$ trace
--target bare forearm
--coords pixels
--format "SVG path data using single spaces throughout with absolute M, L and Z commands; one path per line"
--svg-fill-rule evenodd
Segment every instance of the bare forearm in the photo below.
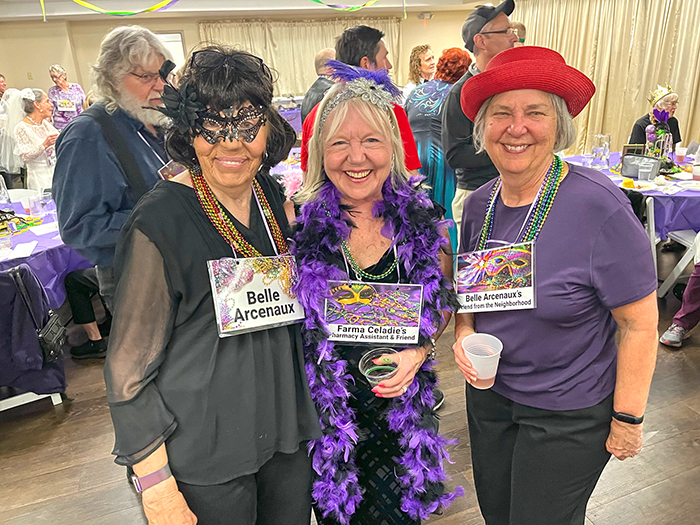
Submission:
M 474 321 L 473 314 L 468 313 L 455 314 L 455 332 L 456 340 L 458 341 L 465 336 L 475 332 L 474 325 Z
M 658 334 L 655 327 L 645 330 L 636 330 L 628 329 L 622 331 L 618 353 L 617 376 L 614 398 L 614 410 L 637 416 L 643 415 L 645 410 L 656 360 Z

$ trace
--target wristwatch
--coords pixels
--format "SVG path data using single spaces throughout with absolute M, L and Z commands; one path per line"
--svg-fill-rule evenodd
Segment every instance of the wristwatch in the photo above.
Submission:
M 137 492 L 142 492 L 148 489 L 172 476 L 172 473 L 168 463 L 164 467 L 152 473 L 142 477 L 139 477 L 134 474 L 131 475 L 131 480 Z
M 626 423 L 635 425 L 642 424 L 644 417 L 643 415 L 639 417 L 628 414 L 627 413 L 619 412 L 613 410 L 612 417 L 617 420 Z

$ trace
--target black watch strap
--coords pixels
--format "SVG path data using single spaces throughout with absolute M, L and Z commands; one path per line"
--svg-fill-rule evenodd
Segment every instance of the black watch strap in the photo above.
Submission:
M 635 425 L 643 423 L 644 416 L 643 415 L 639 417 L 635 416 L 625 413 L 621 412 L 613 411 L 613 418 L 619 421 L 626 423 Z

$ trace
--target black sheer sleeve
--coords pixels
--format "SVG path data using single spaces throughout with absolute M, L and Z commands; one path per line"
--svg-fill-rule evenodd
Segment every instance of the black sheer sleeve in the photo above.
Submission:
M 104 374 L 107 388 L 107 395 L 116 437 L 113 453 L 117 456 L 116 463 L 123 465 L 138 463 L 158 448 L 176 428 L 175 418 L 165 405 L 155 382 L 171 334 L 176 302 L 170 294 L 163 257 L 154 243 L 133 225 L 126 233 L 120 243 L 117 255 L 121 274 L 116 296 L 115 320 L 112 329 Z

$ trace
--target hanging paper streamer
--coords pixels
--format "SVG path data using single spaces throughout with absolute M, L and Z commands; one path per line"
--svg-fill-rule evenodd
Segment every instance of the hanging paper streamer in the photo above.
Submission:
M 162 11 L 167 9 L 179 1 L 180 0 L 163 0 L 152 6 L 138 11 L 108 11 L 83 0 L 72 0 L 76 3 L 86 8 L 102 14 L 117 16 L 131 16 L 139 14 Z
M 44 0 L 40 0 L 40 3 L 42 11 L 43 21 L 46 22 L 46 13 Z
M 364 4 L 357 6 L 348 6 L 341 4 L 330 4 L 325 2 L 321 0 L 311 0 L 314 2 L 336 10 L 344 11 L 349 12 L 357 11 L 370 6 L 374 5 L 378 0 L 367 0 Z

